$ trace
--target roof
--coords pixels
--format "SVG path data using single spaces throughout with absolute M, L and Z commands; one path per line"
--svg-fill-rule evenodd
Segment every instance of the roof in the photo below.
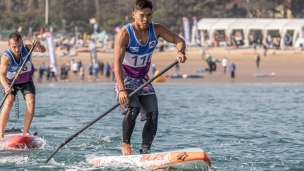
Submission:
M 217 30 L 234 29 L 234 30 L 239 29 L 261 30 L 265 29 L 268 30 L 294 29 L 299 29 L 303 27 L 304 27 L 304 19 L 284 19 L 262 18 L 203 18 L 198 21 L 198 29 L 201 30 L 206 30 L 215 29 Z

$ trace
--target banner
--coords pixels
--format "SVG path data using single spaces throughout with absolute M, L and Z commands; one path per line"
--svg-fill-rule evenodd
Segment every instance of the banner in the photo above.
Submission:
M 197 22 L 197 18 L 194 16 L 192 17 L 193 21 L 193 27 L 194 33 L 192 34 L 196 35 L 192 37 L 195 37 L 195 43 L 197 44 L 201 44 L 200 41 L 200 35 L 198 29 Z
M 75 26 L 75 47 L 77 50 L 78 46 L 78 28 L 79 27 Z
M 89 48 L 91 52 L 91 60 L 93 67 L 97 62 L 97 57 L 96 44 L 94 40 L 90 40 L 89 43 Z
M 190 45 L 191 38 L 190 33 L 190 24 L 188 18 L 184 17 L 182 19 L 183 21 L 184 35 L 185 40 L 187 45 Z
M 49 54 L 50 63 L 51 71 L 53 71 L 55 73 L 57 72 L 56 59 L 55 48 L 53 38 L 51 33 L 50 32 L 46 32 L 43 34 L 46 40 L 48 48 Z

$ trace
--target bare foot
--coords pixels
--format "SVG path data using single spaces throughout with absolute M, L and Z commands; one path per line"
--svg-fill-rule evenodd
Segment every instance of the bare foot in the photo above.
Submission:
M 123 142 L 122 145 L 122 150 L 121 150 L 123 155 L 133 155 L 132 148 L 131 150 L 130 144 L 127 144 Z
M 27 136 L 31 136 L 31 134 L 29 133 L 23 133 L 23 135 Z

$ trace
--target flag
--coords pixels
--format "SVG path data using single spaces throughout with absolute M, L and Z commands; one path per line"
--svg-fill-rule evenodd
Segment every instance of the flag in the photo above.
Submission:
M 183 22 L 184 32 L 184 37 L 187 45 L 190 45 L 191 38 L 190 37 L 190 26 L 188 18 L 184 17 L 182 18 Z
M 42 35 L 45 37 L 47 43 L 49 54 L 50 63 L 51 71 L 53 71 L 55 73 L 57 72 L 56 59 L 55 48 L 53 38 L 51 33 L 50 32 L 46 32 Z
M 192 17 L 193 21 L 193 26 L 194 34 L 193 32 L 194 36 L 193 36 L 195 39 L 196 44 L 200 44 L 200 35 L 198 29 L 197 22 L 197 18 L 194 16 Z
M 97 62 L 97 57 L 96 44 L 94 40 L 90 40 L 89 43 L 89 48 L 91 52 L 91 60 L 93 67 Z

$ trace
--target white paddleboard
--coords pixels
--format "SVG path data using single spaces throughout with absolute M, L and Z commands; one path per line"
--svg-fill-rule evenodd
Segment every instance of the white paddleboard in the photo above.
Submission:
M 194 170 L 208 170 L 211 164 L 211 160 L 209 156 L 202 149 L 198 148 L 191 148 L 189 149 L 185 149 L 173 151 L 158 153 L 147 154 L 141 155 L 117 156 L 105 156 L 93 158 L 88 160 L 89 163 L 96 166 L 100 166 L 104 168 L 126 168 L 141 169 L 152 170 L 163 169 Z

